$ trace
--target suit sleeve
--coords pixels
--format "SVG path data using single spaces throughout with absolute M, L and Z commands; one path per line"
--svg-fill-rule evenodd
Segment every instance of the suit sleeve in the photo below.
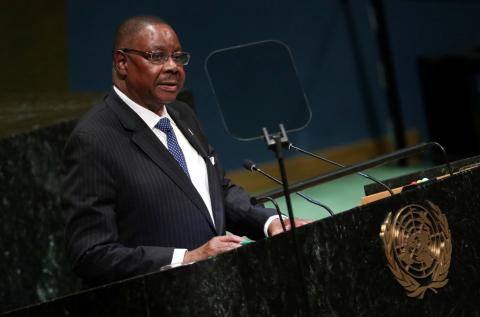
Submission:
M 77 132 L 72 135 L 64 150 L 62 191 L 63 197 L 63 208 L 67 214 L 67 221 L 65 231 L 67 254 L 73 264 L 73 271 L 90 285 L 99 284 L 158 270 L 162 266 L 170 263 L 174 249 L 152 246 L 127 247 L 119 243 L 119 238 L 116 217 L 116 208 L 117 192 L 111 155 L 91 136 L 86 133 Z
M 252 205 L 250 199 L 251 198 L 243 188 L 235 184 L 229 179 L 225 177 L 225 172 L 217 156 L 216 158 L 217 164 L 216 166 L 217 172 L 220 178 L 223 191 L 226 217 L 226 227 L 228 231 L 241 236 L 246 236 L 255 240 L 265 238 L 264 226 L 269 217 L 277 215 L 276 211 L 273 209 L 263 207 L 263 205 Z M 215 151 L 211 148 L 211 154 L 216 156 Z

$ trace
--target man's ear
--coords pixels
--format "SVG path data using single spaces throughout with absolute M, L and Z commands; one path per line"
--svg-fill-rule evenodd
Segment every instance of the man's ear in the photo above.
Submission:
M 127 74 L 128 64 L 126 55 L 122 51 L 118 50 L 114 53 L 113 59 L 114 67 L 117 73 L 120 77 L 125 77 Z

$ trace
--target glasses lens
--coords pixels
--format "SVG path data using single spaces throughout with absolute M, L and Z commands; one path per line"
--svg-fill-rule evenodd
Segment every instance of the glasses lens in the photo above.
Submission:
M 170 57 L 170 56 L 177 65 L 187 65 L 189 61 L 190 57 L 190 54 L 185 52 L 175 52 L 170 55 L 171 54 L 161 51 L 157 51 L 155 52 L 151 52 L 149 56 L 149 59 L 152 63 L 157 64 L 162 64 L 166 62 L 167 62 Z
M 150 56 L 151 56 L 151 62 L 156 63 L 163 63 L 168 60 L 169 56 L 169 54 L 165 52 L 159 51 L 157 52 L 152 52 Z
M 176 63 L 180 65 L 187 65 L 189 61 L 190 57 L 190 54 L 185 52 L 176 52 L 172 54 L 172 58 L 175 62 Z

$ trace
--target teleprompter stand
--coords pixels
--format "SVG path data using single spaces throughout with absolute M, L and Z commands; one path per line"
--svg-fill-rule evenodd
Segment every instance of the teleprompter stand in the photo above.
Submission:
M 283 191 L 286 202 L 291 229 L 289 233 L 291 237 L 290 242 L 295 256 L 295 260 L 299 279 L 301 282 L 304 297 L 304 305 L 309 316 L 311 314 L 310 305 L 307 292 L 305 286 L 305 272 L 303 272 L 304 268 L 300 254 L 300 249 L 296 232 L 296 228 L 290 196 L 290 192 L 283 154 L 283 147 L 288 147 L 289 143 L 286 131 L 283 124 L 279 124 L 279 132 L 271 136 L 265 127 L 262 128 L 262 132 L 268 149 L 272 150 L 275 154 L 281 175 Z

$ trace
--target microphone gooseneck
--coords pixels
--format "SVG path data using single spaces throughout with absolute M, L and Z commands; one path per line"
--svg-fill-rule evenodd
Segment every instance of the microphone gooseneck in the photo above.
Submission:
M 295 146 L 291 143 L 289 143 L 288 148 L 288 150 L 293 149 L 300 152 L 316 158 L 323 161 L 339 167 L 346 167 L 346 166 L 339 163 L 331 160 L 324 157 L 322 157 L 313 153 L 302 149 Z M 386 189 L 390 194 L 391 196 L 395 195 L 391 188 L 386 185 L 386 184 L 373 177 L 372 176 L 362 172 L 358 172 L 357 174 L 370 180 L 380 185 Z
M 266 199 L 270 201 L 275 207 L 276 210 L 279 217 L 280 222 L 284 233 L 285 232 L 287 231 L 286 228 L 283 217 L 285 217 L 284 216 L 280 210 L 279 206 L 276 201 L 272 198 L 270 197 L 266 197 Z
M 250 171 L 255 172 L 253 171 L 258 172 L 278 184 L 283 185 L 283 183 L 279 180 L 271 175 L 258 168 L 254 162 L 250 160 L 244 160 L 243 164 L 244 168 Z M 296 194 L 311 203 L 321 207 L 325 209 L 332 216 L 334 215 L 333 211 L 327 206 L 326 205 L 319 202 L 312 198 L 307 196 L 300 192 L 296 192 Z

